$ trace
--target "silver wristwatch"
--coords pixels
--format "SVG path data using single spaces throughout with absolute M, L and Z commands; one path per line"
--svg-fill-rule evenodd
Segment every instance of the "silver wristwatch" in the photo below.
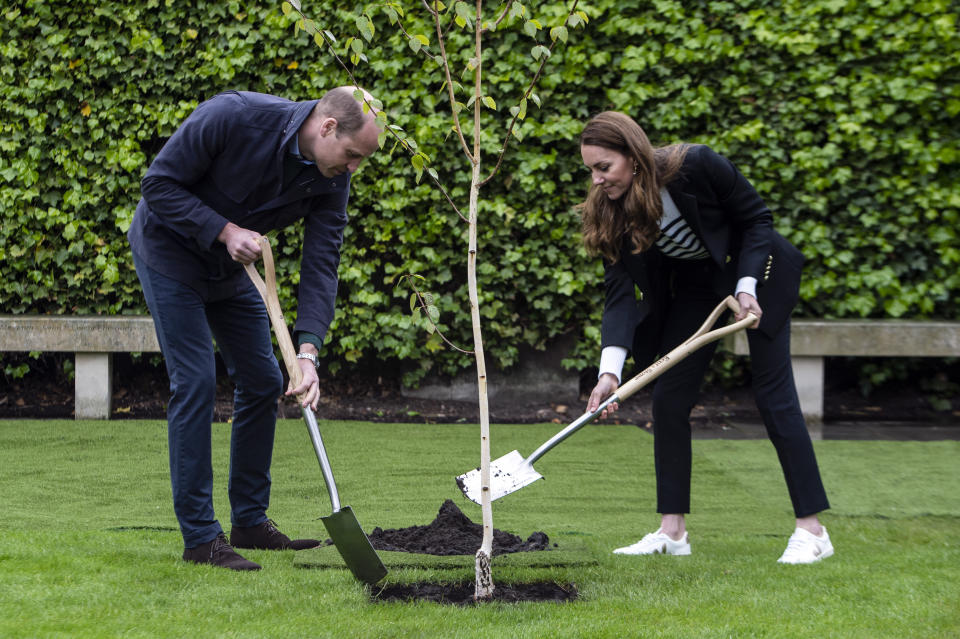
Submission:
M 315 368 L 319 368 L 319 362 L 317 356 L 310 353 L 298 353 L 296 356 L 297 359 L 305 359 L 309 360 L 313 363 Z

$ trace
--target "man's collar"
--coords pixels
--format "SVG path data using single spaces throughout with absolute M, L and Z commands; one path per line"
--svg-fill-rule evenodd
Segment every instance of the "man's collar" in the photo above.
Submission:
M 300 151 L 298 141 L 298 133 L 294 133 L 288 146 L 288 152 L 301 162 L 308 165 L 315 165 L 315 163 L 303 157 Z

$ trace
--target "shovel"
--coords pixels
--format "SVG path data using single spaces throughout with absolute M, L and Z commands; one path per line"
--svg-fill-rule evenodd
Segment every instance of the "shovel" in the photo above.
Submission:
M 362 529 L 350 506 L 341 506 L 334 478 L 313 410 L 308 406 L 301 409 L 322 473 L 329 495 L 332 507 L 332 514 L 321 518 L 338 551 L 357 580 L 373 585 L 387 574 L 387 570 Z M 293 385 L 298 385 L 302 377 L 291 338 L 284 320 L 278 298 L 274 262 L 269 241 L 265 238 L 260 239 L 267 284 L 260 276 L 253 264 L 245 264 L 244 268 L 265 302 L 287 372 Z
M 558 433 L 525 458 L 516 449 L 490 463 L 490 497 L 492 501 L 514 492 L 542 478 L 532 465 L 536 461 L 558 444 L 594 420 L 611 404 L 625 400 L 690 354 L 706 344 L 753 325 L 759 319 L 751 313 L 744 319 L 713 331 L 707 332 L 726 309 L 739 312 L 739 304 L 732 296 L 728 296 L 715 308 L 701 327 L 688 339 L 618 388 L 616 392 L 600 404 L 595 411 L 586 413 Z M 457 477 L 456 481 L 463 494 L 473 502 L 480 504 L 483 490 L 479 467 Z

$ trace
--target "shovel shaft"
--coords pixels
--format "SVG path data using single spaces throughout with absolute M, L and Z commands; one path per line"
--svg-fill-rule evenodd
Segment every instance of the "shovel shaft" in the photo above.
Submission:
M 593 421 L 611 404 L 619 400 L 615 393 L 602 402 L 595 411 L 586 413 L 560 431 L 543 444 L 524 460 L 524 465 L 531 465 L 558 444 L 562 442 L 586 425 Z
M 333 513 L 339 512 L 341 508 L 338 492 L 334 478 L 314 413 L 310 407 L 302 407 L 302 412 L 322 473 L 328 492 L 330 499 Z
M 688 356 L 706 344 L 753 325 L 757 320 L 756 315 L 750 314 L 744 319 L 712 331 L 708 331 L 723 312 L 729 309 L 735 312 L 739 311 L 739 304 L 732 296 L 728 296 L 718 305 L 700 328 L 687 340 L 625 383 L 613 394 L 601 403 L 595 411 L 586 413 L 559 432 L 543 444 L 524 460 L 524 464 L 530 466 L 551 449 L 594 420 L 611 404 L 625 400 Z
M 265 280 L 261 277 L 253 264 L 244 265 L 246 272 L 263 299 L 280 349 L 282 358 L 293 386 L 299 385 L 302 375 L 296 359 L 295 349 L 281 310 L 277 293 L 274 261 L 269 241 L 265 238 L 261 238 L 261 246 L 264 265 Z M 339 512 L 341 508 L 336 484 L 319 430 L 315 415 L 311 408 L 300 406 L 317 457 L 320 464 L 323 477 L 331 500 L 333 513 Z
M 648 367 L 618 388 L 615 395 L 620 401 L 625 400 L 688 356 L 690 354 L 708 343 L 718 340 L 730 334 L 754 325 L 757 321 L 757 316 L 750 314 L 742 320 L 708 332 L 708 330 L 722 313 L 728 309 L 735 312 L 739 311 L 739 304 L 732 296 L 728 296 L 716 307 L 707 320 L 692 336 Z

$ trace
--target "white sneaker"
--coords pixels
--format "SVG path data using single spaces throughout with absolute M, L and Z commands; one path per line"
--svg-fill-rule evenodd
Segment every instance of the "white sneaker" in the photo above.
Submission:
M 645 535 L 641 540 L 631 545 L 613 550 L 614 554 L 635 555 L 664 554 L 682 556 L 691 555 L 691 548 L 686 531 L 679 541 L 674 540 L 659 529 L 655 532 Z
M 787 547 L 782 555 L 778 560 L 778 563 L 795 564 L 804 564 L 817 562 L 834 554 L 834 549 L 825 526 L 821 535 L 817 536 L 804 529 L 798 527 L 790 537 Z

